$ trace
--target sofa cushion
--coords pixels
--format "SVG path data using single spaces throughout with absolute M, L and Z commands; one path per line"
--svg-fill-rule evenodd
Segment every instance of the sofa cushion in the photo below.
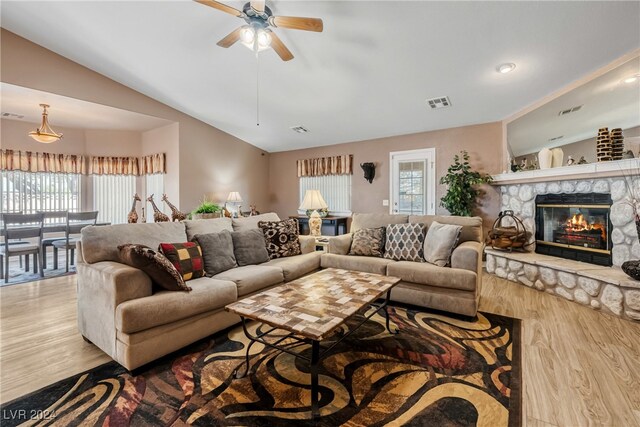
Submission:
M 405 261 L 400 261 L 388 266 L 387 271 L 387 275 L 398 277 L 407 282 L 428 285 L 437 287 L 455 289 L 469 291 L 475 291 L 477 275 L 472 271 L 460 269 L 439 267 L 428 263 L 421 263 Z
M 192 240 L 196 235 L 201 234 L 219 233 L 225 230 L 230 232 L 234 231 L 231 218 L 227 218 L 222 218 L 192 220 L 188 220 L 184 221 L 188 240 Z
M 266 213 L 262 214 L 248 217 L 235 218 L 232 220 L 233 230 L 236 231 L 244 231 L 258 228 L 258 221 L 280 221 L 280 219 L 276 213 Z
M 408 215 L 385 214 L 363 213 L 354 213 L 352 216 L 351 231 L 352 233 L 358 230 L 368 228 L 372 228 L 385 227 L 390 224 L 399 224 L 408 222 Z
M 278 267 L 282 269 L 285 281 L 288 282 L 296 279 L 314 271 L 319 269 L 322 252 L 313 252 L 305 254 L 290 257 L 273 259 L 261 265 Z
M 200 246 L 197 242 L 187 242 L 183 243 L 161 243 L 158 248 L 169 260 L 186 281 L 205 276 L 203 257 L 202 250 Z
M 156 249 L 161 242 L 180 242 L 186 240 L 185 224 L 177 222 L 164 222 L 159 223 L 121 224 L 115 225 L 83 228 L 81 232 L 82 250 L 82 256 L 85 262 L 90 264 L 102 261 L 111 261 L 120 262 L 118 246 L 130 243 L 140 244 Z
M 366 256 L 382 257 L 384 251 L 385 239 L 385 227 L 375 228 L 359 229 L 353 233 L 351 246 L 349 251 L 349 255 Z
M 302 254 L 299 240 L 298 223 L 297 219 L 288 219 L 280 221 L 259 221 L 258 224 L 264 235 L 270 259 L 294 256 Z
M 428 227 L 435 221 L 444 224 L 460 225 L 463 227 L 460 234 L 459 243 L 470 241 L 483 242 L 484 240 L 482 223 L 483 224 L 482 218 L 478 217 L 465 217 L 455 216 L 433 215 L 422 215 L 420 216 L 409 216 L 409 223 L 423 223 Z
M 191 291 L 190 287 L 186 285 L 181 274 L 177 270 L 170 260 L 166 258 L 163 254 L 143 245 L 129 244 L 118 246 L 120 253 L 120 258 L 122 263 L 140 270 L 147 274 L 151 279 L 154 284 L 163 289 L 170 291 Z
M 238 266 L 253 265 L 263 263 L 269 260 L 269 255 L 267 251 L 265 238 L 261 230 L 257 228 L 243 231 L 236 231 L 231 233 L 234 249 L 234 253 Z
M 188 293 L 181 293 L 162 291 L 148 297 L 134 299 L 120 304 L 116 307 L 116 328 L 121 332 L 130 334 L 190 317 L 205 312 L 223 308 L 224 306 L 237 300 L 237 288 L 233 282 L 212 279 L 204 277 L 192 280 L 190 284 L 193 290 Z
M 215 279 L 232 281 L 237 285 L 238 297 L 244 296 L 267 287 L 284 282 L 283 270 L 279 267 L 263 265 L 249 265 L 232 269 L 212 277 Z
M 345 255 L 343 255 L 324 253 L 321 258 L 321 267 L 326 268 L 334 268 L 380 274 L 386 274 L 387 266 L 396 262 L 385 258 Z
M 385 258 L 394 260 L 405 261 L 424 262 L 424 248 L 425 228 L 423 224 L 391 224 L 386 227 L 386 238 L 384 254 Z
M 440 267 L 444 267 L 450 264 L 452 253 L 457 244 L 462 226 L 449 224 L 441 224 L 434 221 L 429 228 L 426 235 L 424 245 L 424 257 L 427 262 L 436 265 Z
M 217 274 L 238 266 L 237 264 L 234 252 L 233 242 L 230 231 L 225 230 L 218 233 L 199 234 L 195 235 L 194 240 L 201 246 L 203 254 L 204 266 L 206 275 L 210 277 Z

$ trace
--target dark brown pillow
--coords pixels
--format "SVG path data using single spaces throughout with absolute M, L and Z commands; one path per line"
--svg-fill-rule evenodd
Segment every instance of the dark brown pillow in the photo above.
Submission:
M 350 247 L 349 255 L 380 257 L 383 256 L 385 241 L 385 227 L 381 227 L 379 228 L 375 228 L 359 229 L 353 233 L 351 248 Z
M 189 280 L 199 278 L 205 276 L 204 265 L 201 246 L 196 242 L 185 242 L 183 243 L 160 243 L 158 250 L 162 252 L 173 265 L 182 277 L 185 282 Z
M 186 285 L 181 275 L 166 257 L 162 253 L 155 251 L 147 246 L 135 244 L 127 244 L 118 246 L 120 259 L 122 263 L 139 269 L 146 273 L 152 280 L 156 284 L 162 288 L 171 291 L 191 291 L 190 287 Z
M 301 254 L 301 249 L 299 241 L 298 223 L 296 219 L 288 219 L 280 221 L 258 221 L 258 227 L 261 228 L 265 238 L 267 250 L 271 259 L 294 256 Z

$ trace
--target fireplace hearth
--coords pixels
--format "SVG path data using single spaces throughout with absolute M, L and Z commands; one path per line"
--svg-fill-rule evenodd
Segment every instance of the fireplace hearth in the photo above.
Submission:
M 546 194 L 536 196 L 536 253 L 555 256 L 594 264 L 608 266 L 612 266 L 611 246 L 611 232 L 613 228 L 609 218 L 612 201 L 610 194 L 592 193 L 585 194 Z

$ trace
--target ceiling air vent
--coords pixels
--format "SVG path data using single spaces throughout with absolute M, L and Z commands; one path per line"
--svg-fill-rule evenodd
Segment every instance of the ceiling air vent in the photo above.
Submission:
M 295 127 L 291 127 L 291 128 L 294 132 L 301 133 L 307 133 L 310 131 L 303 126 L 293 126 Z
M 559 135 L 561 136 L 557 136 L 549 139 L 548 141 L 550 142 L 558 140 L 564 137 L 563 135 Z
M 24 118 L 24 115 L 17 114 L 13 113 L 6 112 L 2 112 L 1 115 L 3 118 L 22 119 Z
M 578 106 L 563 110 L 558 113 L 559 116 L 561 116 L 572 113 L 578 111 L 582 108 L 582 105 Z
M 426 100 L 427 105 L 432 109 L 437 109 L 449 107 L 451 106 L 451 103 L 448 97 L 444 96 L 445 97 L 438 97 Z

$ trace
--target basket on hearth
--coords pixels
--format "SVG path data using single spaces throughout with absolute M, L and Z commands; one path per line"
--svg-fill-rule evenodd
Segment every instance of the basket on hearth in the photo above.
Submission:
M 514 249 L 523 250 L 525 246 L 528 246 L 531 235 L 526 229 L 522 221 L 516 216 L 512 210 L 506 210 L 499 213 L 499 216 L 494 223 L 492 229 L 490 230 L 486 239 L 486 244 L 495 249 L 507 250 L 511 251 Z M 512 225 L 505 225 L 507 218 L 509 218 Z

